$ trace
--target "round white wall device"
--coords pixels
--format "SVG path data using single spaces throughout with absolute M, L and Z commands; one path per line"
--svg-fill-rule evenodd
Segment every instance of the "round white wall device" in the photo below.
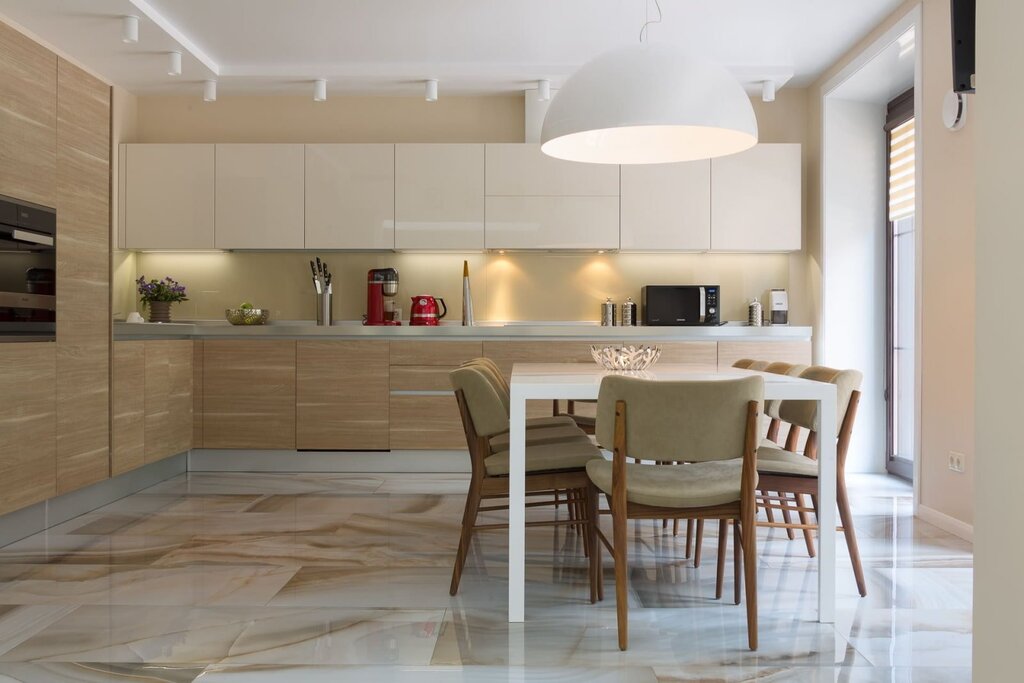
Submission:
M 943 122 L 947 129 L 954 131 L 960 130 L 966 124 L 967 106 L 967 99 L 966 95 L 949 90 L 946 94 L 943 101 L 942 116 Z

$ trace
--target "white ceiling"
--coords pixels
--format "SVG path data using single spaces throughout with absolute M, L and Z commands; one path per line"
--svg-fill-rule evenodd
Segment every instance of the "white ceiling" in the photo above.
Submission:
M 441 93 L 486 93 L 522 91 L 539 78 L 549 78 L 555 88 L 584 62 L 612 47 L 637 41 L 645 13 L 645 0 L 0 0 L 0 14 L 113 83 L 139 93 L 198 92 L 201 80 L 218 78 L 222 94 L 249 92 L 307 93 L 314 78 L 328 78 L 330 93 L 419 94 L 425 78 L 438 78 Z M 771 79 L 779 85 L 805 86 L 899 5 L 902 0 L 661 0 L 665 21 L 649 28 L 650 40 L 687 46 L 729 67 L 745 84 Z M 120 41 L 120 15 L 141 16 L 140 43 L 127 46 Z M 183 74 L 179 77 L 166 76 L 166 50 L 183 50 Z M 653 0 L 648 0 L 651 18 L 657 15 Z

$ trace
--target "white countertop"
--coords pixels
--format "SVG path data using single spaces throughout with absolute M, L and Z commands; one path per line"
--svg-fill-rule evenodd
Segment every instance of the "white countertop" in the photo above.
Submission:
M 359 321 L 343 321 L 329 327 L 316 326 L 312 321 L 280 321 L 261 326 L 233 326 L 224 321 L 197 321 L 178 323 L 131 323 L 115 322 L 113 326 L 114 338 L 119 340 L 157 338 L 365 338 L 496 339 L 542 338 L 555 339 L 604 339 L 630 341 L 655 341 L 720 340 L 755 341 L 811 340 L 813 328 L 796 326 L 751 327 L 743 323 L 728 323 L 722 326 L 604 327 L 595 323 L 553 322 L 482 323 L 470 328 L 451 323 L 438 326 L 363 326 Z

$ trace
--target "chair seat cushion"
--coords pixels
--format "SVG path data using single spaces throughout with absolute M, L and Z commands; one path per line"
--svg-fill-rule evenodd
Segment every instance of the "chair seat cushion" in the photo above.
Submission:
M 592 460 L 603 458 L 600 449 L 584 435 L 578 437 L 552 443 L 527 444 L 525 460 L 527 473 L 582 469 Z M 508 475 L 510 470 L 508 449 L 493 453 L 484 460 L 487 476 Z
M 559 415 L 557 416 L 543 417 L 527 418 L 526 423 L 527 429 L 542 429 L 557 426 L 575 426 L 575 422 L 571 416 L 565 415 Z
M 574 424 L 570 423 L 542 428 L 531 428 L 526 431 L 527 445 L 559 442 L 569 440 L 577 440 L 581 438 L 586 438 L 586 434 Z M 489 441 L 492 452 L 505 450 L 509 449 L 510 437 L 509 432 L 492 436 Z
M 759 473 L 768 474 L 791 475 L 816 478 L 818 474 L 818 462 L 801 454 L 792 452 L 775 446 L 761 446 L 758 450 L 757 456 Z
M 718 505 L 739 501 L 741 496 L 742 458 L 678 465 L 654 465 L 635 463 L 626 463 L 626 497 L 629 502 L 652 506 L 671 508 L 694 508 Z M 595 485 L 608 495 L 612 493 L 612 462 L 604 459 L 587 463 L 587 473 Z

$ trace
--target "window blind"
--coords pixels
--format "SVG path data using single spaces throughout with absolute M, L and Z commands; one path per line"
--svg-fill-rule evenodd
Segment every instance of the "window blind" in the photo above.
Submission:
M 890 135 L 889 154 L 889 185 L 888 204 L 889 220 L 894 221 L 913 215 L 915 211 L 915 120 L 911 118 L 905 122 L 893 128 Z

